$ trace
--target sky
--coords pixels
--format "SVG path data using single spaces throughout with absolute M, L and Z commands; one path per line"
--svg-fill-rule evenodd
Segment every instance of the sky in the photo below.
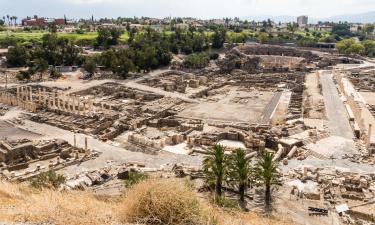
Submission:
M 21 18 L 28 16 L 37 15 L 48 17 L 62 17 L 65 15 L 69 18 L 89 18 L 92 14 L 96 18 L 105 17 L 109 18 L 141 16 L 156 17 L 161 18 L 169 16 L 176 17 L 193 17 L 205 19 L 213 18 L 234 17 L 238 17 L 243 18 L 253 16 L 290 16 L 307 15 L 314 18 L 326 18 L 332 16 L 346 14 L 354 14 L 375 11 L 375 0 L 0 0 L 0 16 L 7 15 L 15 15 Z

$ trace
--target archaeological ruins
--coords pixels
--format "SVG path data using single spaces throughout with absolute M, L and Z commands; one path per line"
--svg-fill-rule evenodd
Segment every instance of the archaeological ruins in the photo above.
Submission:
M 108 184 L 119 185 L 115 181 L 124 176 L 124 171 L 135 170 L 149 173 L 182 174 L 197 178 L 202 171 L 202 161 L 208 149 L 217 144 L 223 145 L 228 152 L 241 148 L 245 149 L 249 161 L 263 151 L 274 152 L 274 160 L 280 164 L 280 204 L 285 205 L 280 212 L 295 208 L 308 215 L 306 204 L 311 207 L 311 215 L 315 209 L 326 209 L 336 214 L 346 213 L 339 220 L 354 224 L 369 224 L 375 222 L 375 63 L 324 52 L 315 52 L 298 48 L 252 44 L 229 46 L 216 62 L 205 68 L 197 70 L 165 69 L 147 74 L 134 74 L 127 80 L 106 79 L 85 81 L 72 79 L 34 83 L 11 82 L 0 87 L 0 176 L 10 180 L 23 181 L 49 169 L 53 169 L 68 176 L 67 188 L 80 188 L 104 191 Z M 319 218 L 313 216 L 309 217 L 313 224 L 318 224 Z

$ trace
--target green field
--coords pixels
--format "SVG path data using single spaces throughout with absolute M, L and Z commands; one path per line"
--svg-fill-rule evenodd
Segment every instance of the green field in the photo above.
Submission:
M 0 40 L 2 40 L 8 37 L 10 38 L 14 37 L 12 38 L 22 39 L 26 41 L 37 40 L 41 39 L 41 37 L 45 34 L 47 34 L 47 32 L 40 31 L 32 32 L 22 32 L 2 31 L 4 32 L 0 32 Z M 58 36 L 61 37 L 67 38 L 73 40 L 94 40 L 97 36 L 97 32 L 87 32 L 83 34 L 58 32 Z M 125 41 L 128 39 L 128 35 L 125 31 L 125 33 L 121 35 L 120 40 Z

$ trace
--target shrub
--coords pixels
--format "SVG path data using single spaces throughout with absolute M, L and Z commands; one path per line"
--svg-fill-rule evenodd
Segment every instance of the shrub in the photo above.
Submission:
M 21 71 L 17 73 L 16 78 L 19 80 L 29 80 L 31 77 L 31 72 L 28 70 L 24 70 L 26 71 Z
M 217 53 L 210 53 L 209 57 L 210 57 L 211 60 L 215 60 L 219 58 L 219 54 Z
M 181 181 L 174 179 L 163 179 L 157 180 L 149 179 L 136 185 L 126 193 L 126 197 L 119 207 L 119 211 L 121 220 L 126 223 L 135 223 L 161 225 L 190 225 L 209 224 L 202 211 L 202 207 L 194 191 Z
M 35 177 L 31 179 L 30 184 L 33 187 L 38 189 L 47 188 L 57 189 L 60 185 L 65 183 L 66 179 L 63 175 L 60 175 L 58 174 L 54 171 L 50 170 L 50 171 L 41 173 Z
M 223 197 L 224 196 L 217 197 L 216 195 L 216 197 L 211 199 L 212 203 L 220 207 L 232 209 L 239 209 L 241 208 L 237 200 Z
M 129 176 L 127 180 L 124 181 L 125 185 L 125 187 L 129 188 L 130 187 L 135 186 L 133 185 L 137 184 L 142 181 L 147 179 L 148 177 L 148 175 L 140 172 L 131 172 L 133 171 L 129 172 Z
M 60 78 L 62 74 L 56 69 L 54 68 L 53 67 L 50 71 L 50 77 L 54 79 L 56 79 Z
M 185 57 L 184 61 L 183 62 L 184 67 L 189 68 L 197 69 L 206 67 L 209 63 L 209 61 L 210 59 L 208 54 L 204 53 L 201 53 L 197 54 L 191 54 Z

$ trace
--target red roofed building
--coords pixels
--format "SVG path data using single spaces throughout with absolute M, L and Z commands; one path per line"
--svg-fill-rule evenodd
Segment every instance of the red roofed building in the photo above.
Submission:
M 39 17 L 35 15 L 33 18 L 31 18 L 29 17 L 22 20 L 22 25 L 25 26 L 45 26 L 49 24 L 54 24 L 58 26 L 61 26 L 66 25 L 66 20 L 62 18 L 55 19 L 53 18 L 50 19 L 50 18 Z

